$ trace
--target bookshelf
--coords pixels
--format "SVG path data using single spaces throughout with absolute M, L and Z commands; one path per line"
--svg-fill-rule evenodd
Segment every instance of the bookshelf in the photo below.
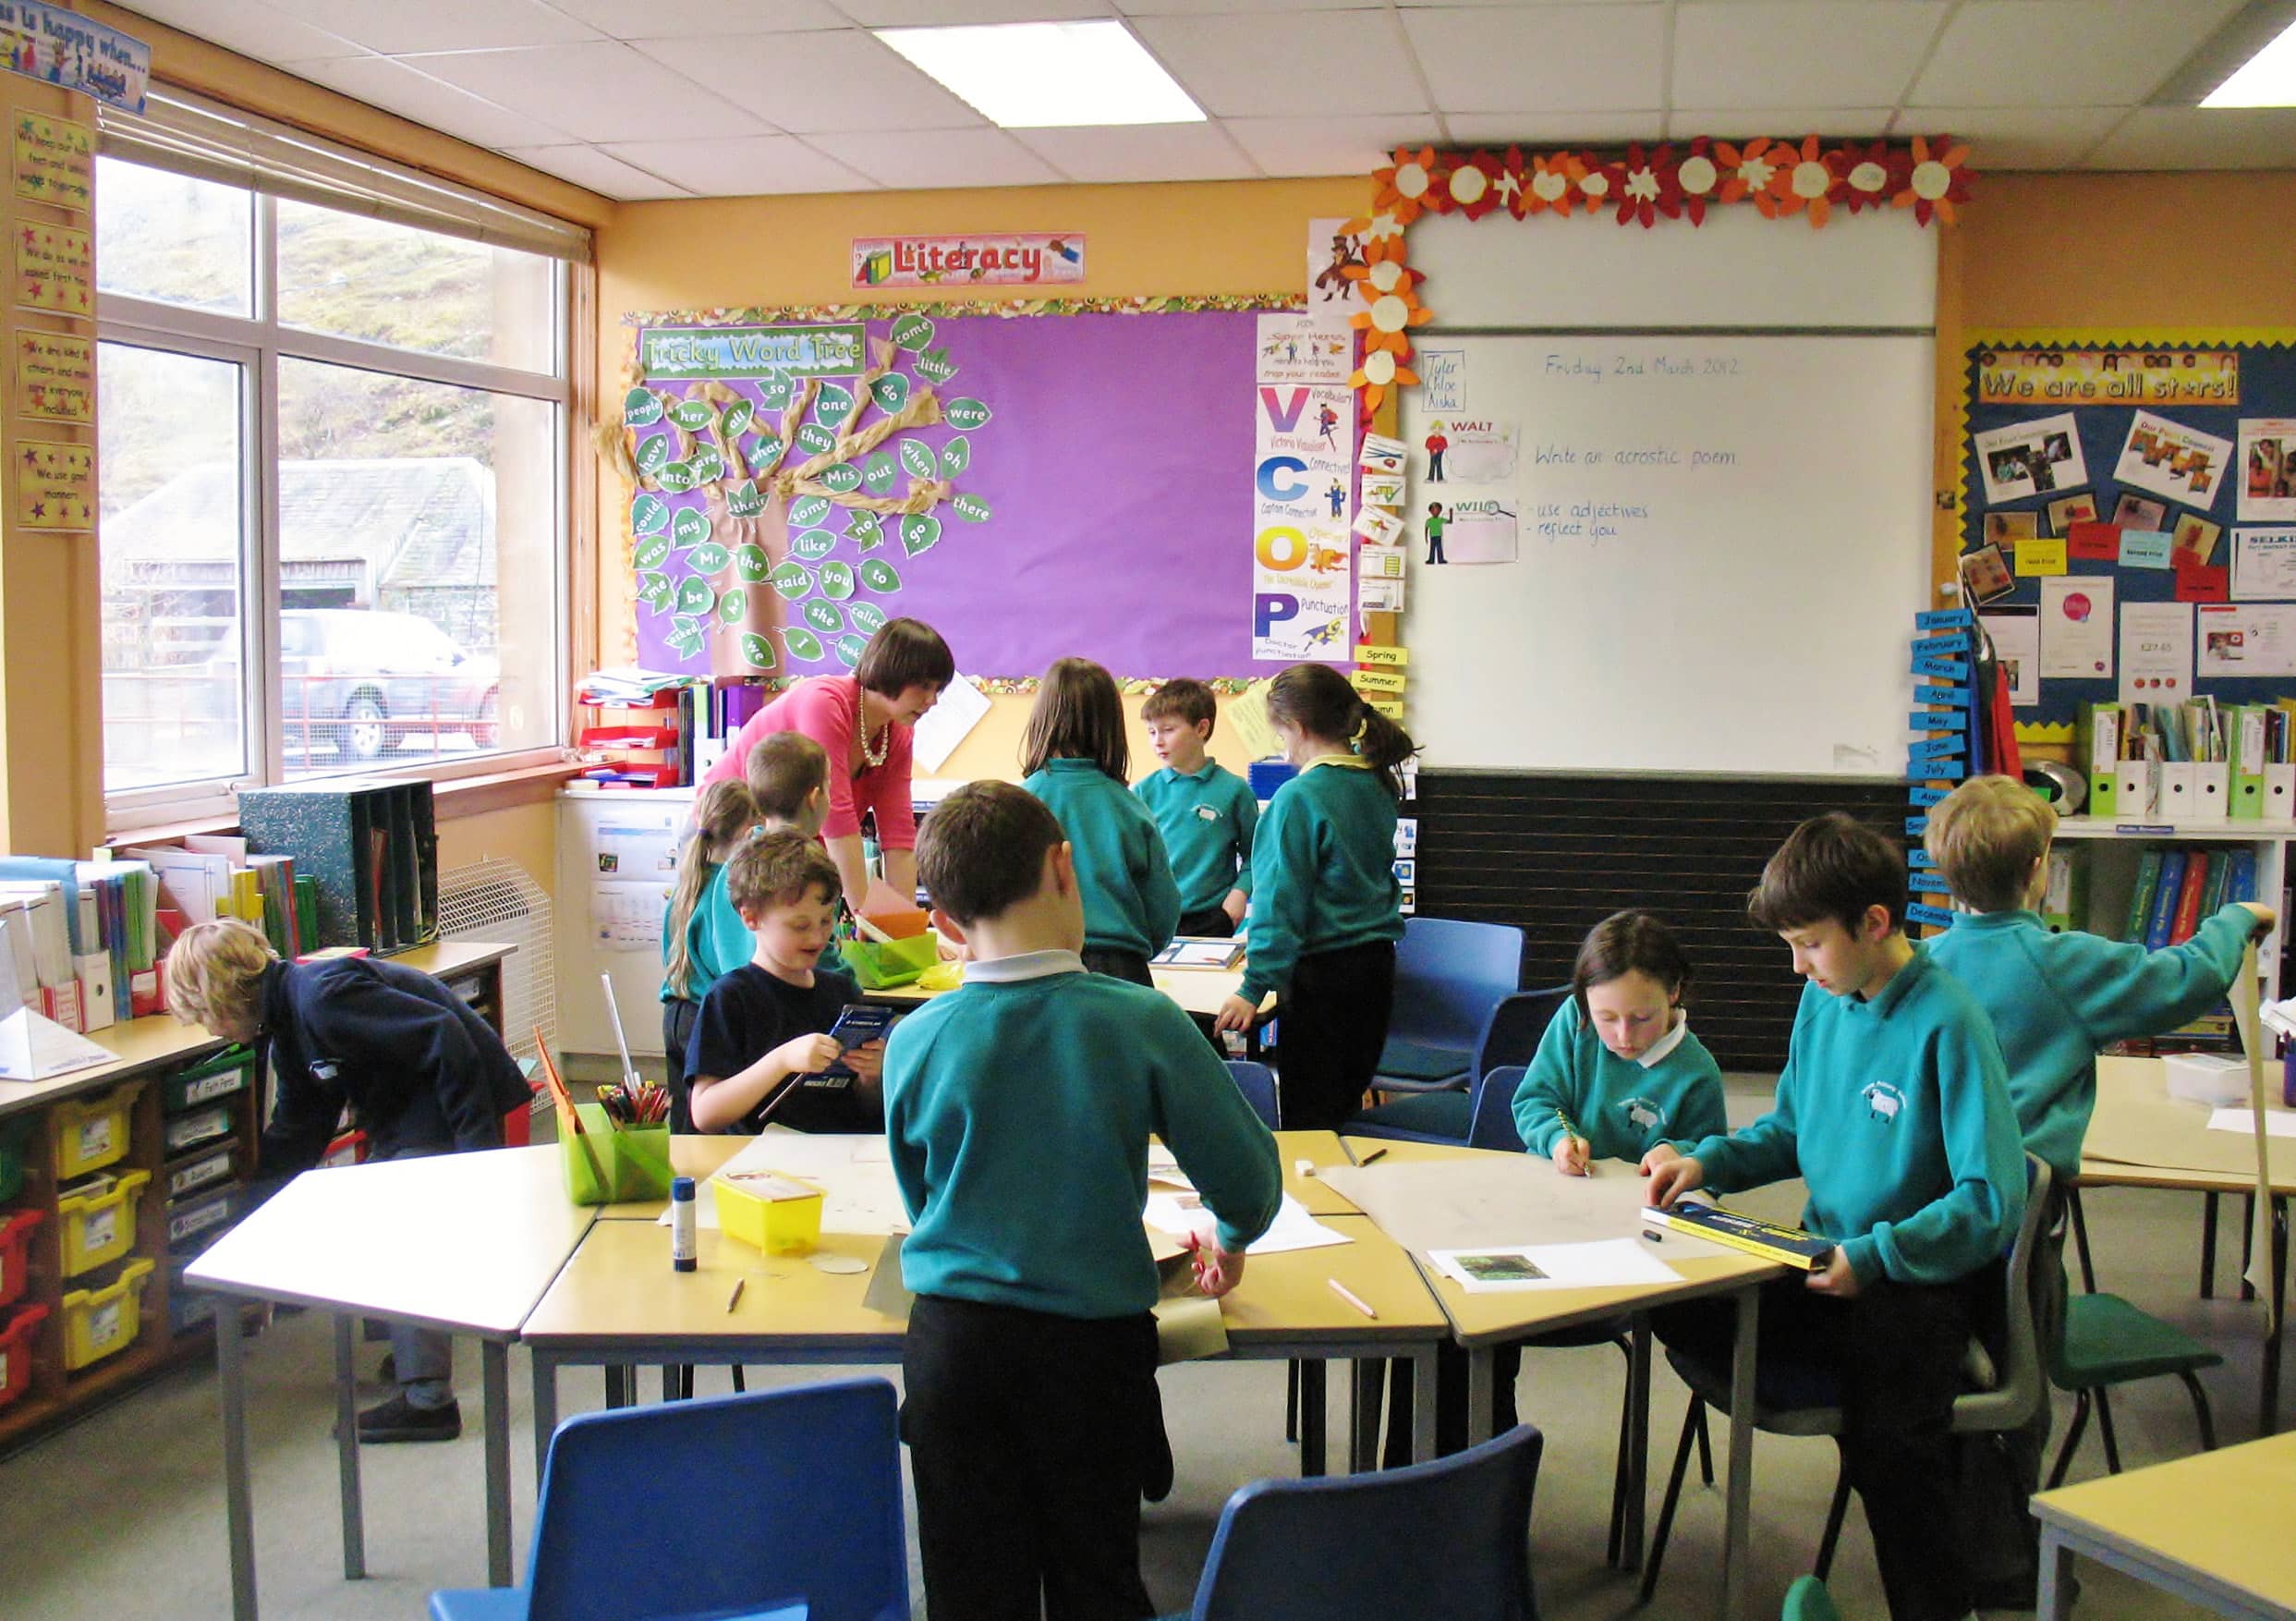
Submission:
M 2296 839 L 2296 821 L 2226 821 L 2134 824 L 2076 817 L 2059 820 L 2055 835 L 2059 844 L 2077 846 L 2085 866 L 2085 895 L 2074 923 L 2108 938 L 2121 939 L 2142 856 L 2147 848 L 2219 851 L 2243 846 L 2255 855 L 2254 898 L 2282 912 L 2282 922 L 2259 945 L 2258 957 L 2265 997 L 2277 1000 L 2282 993 L 2282 955 L 2287 934 L 2288 849 Z

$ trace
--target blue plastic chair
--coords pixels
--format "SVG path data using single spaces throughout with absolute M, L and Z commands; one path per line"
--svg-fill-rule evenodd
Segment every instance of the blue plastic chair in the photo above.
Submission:
M 1493 1006 L 1478 1037 L 1473 1066 L 1476 1080 L 1464 1091 L 1415 1092 L 1359 1112 L 1341 1127 L 1347 1134 L 1455 1145 L 1471 1140 L 1475 1121 L 1483 1107 L 1491 1071 L 1503 1066 L 1517 1066 L 1517 1085 L 1521 1067 L 1528 1063 L 1555 1011 L 1572 993 L 1568 984 L 1509 994 Z M 1509 1139 L 1493 1145 L 1519 1152 L 1520 1140 Z
M 886 1379 L 871 1377 L 751 1395 L 588 1414 L 567 1420 L 553 1438 L 542 1483 L 527 1581 L 523 1588 L 433 1591 L 429 1604 L 435 1621 L 763 1621 L 788 1612 L 813 1621 L 905 1621 L 910 1613 L 895 1393 Z
M 1269 1066 L 1261 1063 L 1240 1060 L 1228 1060 L 1226 1066 L 1238 1089 L 1262 1123 L 1271 1131 L 1279 1129 L 1278 1096 L 1275 1077 Z
M 1513 926 L 1415 916 L 1407 919 L 1397 954 L 1393 1004 L 1388 1036 L 1375 1072 L 1373 1091 L 1396 1092 L 1464 1090 L 1471 1080 L 1476 1042 L 1493 1006 L 1520 988 L 1524 932 Z
M 1225 1506 L 1189 1615 L 1193 1621 L 1392 1621 L 1399 1616 L 1473 1617 L 1477 1621 L 1535 1621 L 1537 1611 L 1528 1557 L 1529 1517 L 1544 1438 L 1535 1427 L 1524 1425 L 1454 1456 L 1386 1471 L 1332 1478 L 1261 1481 L 1240 1489 Z

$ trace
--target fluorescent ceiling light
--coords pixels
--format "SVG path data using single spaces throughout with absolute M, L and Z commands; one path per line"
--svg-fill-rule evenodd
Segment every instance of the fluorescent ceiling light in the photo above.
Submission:
M 2198 104 L 2205 108 L 2296 106 L 2296 23 L 2292 23 Z
M 1207 116 L 1119 20 L 1097 20 L 879 30 L 875 36 L 1001 127 L 1011 128 L 1204 121 Z

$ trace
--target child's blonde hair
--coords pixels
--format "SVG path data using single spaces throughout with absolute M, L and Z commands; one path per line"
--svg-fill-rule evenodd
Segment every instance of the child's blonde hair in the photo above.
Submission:
M 687 939 L 688 924 L 711 874 L 748 838 L 759 817 L 759 806 L 747 784 L 729 779 L 711 784 L 698 797 L 694 815 L 696 829 L 680 852 L 670 904 L 664 962 L 666 982 L 674 997 L 689 999 L 693 965 Z
M 2057 817 L 2053 808 L 2017 778 L 1986 774 L 1964 781 L 1930 810 L 1925 844 L 1957 900 L 1979 912 L 2016 910 L 2027 904 L 2035 864 L 2048 852 Z
M 787 823 L 795 823 L 813 793 L 826 787 L 829 766 L 827 752 L 819 742 L 800 733 L 784 731 L 770 735 L 754 745 L 744 766 L 747 786 L 761 816 Z
M 201 1025 L 213 1032 L 249 1030 L 260 1024 L 260 1000 L 263 973 L 275 959 L 265 935 L 249 924 L 233 919 L 194 922 L 178 937 L 164 959 L 165 992 L 170 1010 L 180 1023 Z

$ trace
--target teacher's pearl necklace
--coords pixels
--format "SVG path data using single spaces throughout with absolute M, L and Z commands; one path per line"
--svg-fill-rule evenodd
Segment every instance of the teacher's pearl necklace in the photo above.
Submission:
M 856 689 L 856 743 L 866 769 L 873 769 L 883 765 L 889 752 L 892 725 L 890 719 L 881 730 L 880 742 L 874 750 L 870 749 L 865 720 L 866 690 Z

